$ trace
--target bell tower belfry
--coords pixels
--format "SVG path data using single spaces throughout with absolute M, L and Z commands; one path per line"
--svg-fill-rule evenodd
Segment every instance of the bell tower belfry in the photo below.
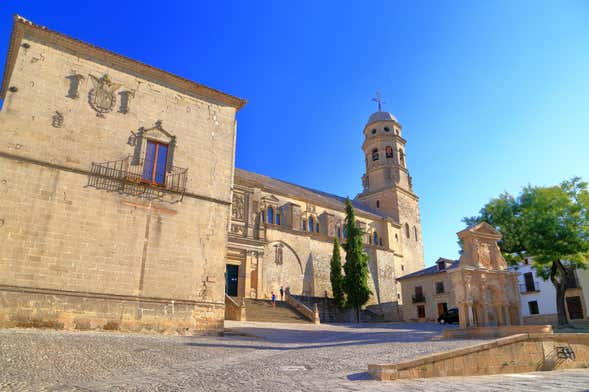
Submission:
M 363 191 L 357 195 L 356 199 L 371 208 L 389 217 L 400 225 L 400 229 L 393 240 L 401 242 L 398 248 L 402 250 L 403 254 L 404 273 L 409 273 L 420 269 L 424 267 L 419 205 L 419 198 L 412 190 L 412 180 L 408 169 L 405 148 L 406 141 L 402 136 L 402 126 L 391 113 L 382 111 L 382 103 L 379 93 L 374 100 L 378 103 L 379 110 L 370 116 L 364 128 L 364 141 L 362 147 L 365 158 L 366 171 L 362 178 Z

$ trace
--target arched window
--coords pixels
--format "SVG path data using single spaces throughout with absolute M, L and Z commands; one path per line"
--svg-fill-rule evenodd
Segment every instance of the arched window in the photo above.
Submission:
M 377 232 L 374 232 L 373 237 L 373 241 L 374 245 L 378 245 L 378 237 Z
M 306 231 L 307 230 L 306 223 L 307 225 L 307 221 L 303 219 L 302 222 L 302 231 Z
M 393 148 L 390 146 L 386 146 L 385 149 L 385 155 L 387 159 L 389 158 L 393 158 Z
M 277 212 L 276 215 L 275 224 L 277 225 L 281 225 L 281 214 Z
M 376 202 L 376 208 L 380 208 L 380 202 L 378 199 Z
M 401 165 L 404 166 L 405 166 L 405 157 L 403 152 L 402 149 L 399 149 L 399 160 Z
M 274 222 L 274 211 L 272 207 L 268 207 L 267 212 L 267 221 L 268 223 L 273 224 Z
M 408 224 L 406 222 L 405 225 L 405 230 L 406 238 L 410 239 L 410 229 Z
M 313 217 L 309 217 L 308 224 L 308 231 L 311 233 L 313 233 L 314 229 L 314 221 Z
M 390 128 L 388 127 L 384 127 L 384 131 L 387 132 L 391 131 L 390 130 Z
M 416 241 L 420 240 L 418 238 L 418 232 L 416 227 L 414 226 L 413 225 L 414 237 Z
M 372 150 L 372 160 L 375 161 L 379 159 L 379 156 L 378 149 L 376 148 Z
M 340 240 L 341 240 L 342 236 L 341 229 L 338 225 L 337 230 L 337 235 Z

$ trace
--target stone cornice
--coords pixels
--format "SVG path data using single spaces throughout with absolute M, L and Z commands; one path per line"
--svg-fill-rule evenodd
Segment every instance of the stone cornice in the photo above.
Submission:
M 369 192 L 365 192 L 359 193 L 356 197 L 356 199 L 362 200 L 361 199 L 369 196 L 375 194 L 385 191 L 393 189 L 401 192 L 412 198 L 417 201 L 419 201 L 419 197 L 414 193 L 411 191 L 406 190 L 398 186 L 395 186 L 391 187 L 385 187 L 381 189 Z
M 384 140 L 385 141 L 393 139 L 393 140 L 398 142 L 404 146 L 407 142 L 406 139 L 405 139 L 398 135 L 394 135 L 380 134 L 381 135 L 377 135 L 373 136 L 369 135 L 366 136 L 362 146 L 362 150 L 366 149 L 367 145 L 376 142 L 380 142 Z
M 39 40 L 41 42 L 53 45 L 59 48 L 96 62 L 101 62 L 107 64 L 111 67 L 127 73 L 135 74 L 147 79 L 187 94 L 198 97 L 204 97 L 224 105 L 233 107 L 237 110 L 241 109 L 248 101 L 189 80 L 168 72 L 146 64 L 115 53 L 35 24 L 19 16 L 15 15 L 0 93 L 0 98 L 5 98 L 18 52 L 23 38 Z

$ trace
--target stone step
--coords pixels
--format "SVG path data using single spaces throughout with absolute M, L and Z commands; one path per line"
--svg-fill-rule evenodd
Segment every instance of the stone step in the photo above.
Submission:
M 280 301 L 276 301 L 276 307 L 273 307 L 271 300 L 245 299 L 246 311 L 246 317 L 247 321 L 273 322 L 296 323 L 308 323 L 309 321 L 289 306 L 286 302 Z

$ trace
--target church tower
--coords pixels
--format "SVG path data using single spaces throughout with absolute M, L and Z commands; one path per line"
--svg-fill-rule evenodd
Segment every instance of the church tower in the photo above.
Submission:
M 364 128 L 364 134 L 365 138 L 362 147 L 365 157 L 366 171 L 362 179 L 363 191 L 355 198 L 371 208 L 391 218 L 400 225 L 400 230 L 392 240 L 401 243 L 396 248 L 402 250 L 403 258 L 403 275 L 424 268 L 419 205 L 419 199 L 412 189 L 412 181 L 408 169 L 405 148 L 406 141 L 402 136 L 402 126 L 392 114 L 381 110 L 380 97 L 377 97 L 379 111 L 372 114 Z

